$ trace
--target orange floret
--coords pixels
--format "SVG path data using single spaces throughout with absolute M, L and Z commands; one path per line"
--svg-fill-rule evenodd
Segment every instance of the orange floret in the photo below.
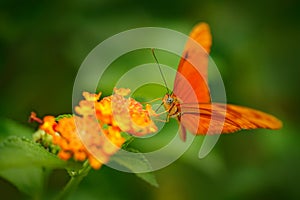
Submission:
M 46 116 L 41 122 L 40 128 L 53 137 L 52 143 L 60 147 L 58 155 L 61 159 L 66 160 L 72 158 L 78 161 L 83 161 L 87 159 L 92 167 L 95 169 L 99 169 L 103 164 L 108 162 L 110 157 L 118 151 L 125 142 L 125 138 L 122 137 L 121 132 L 127 132 L 131 134 L 139 136 L 155 132 L 157 128 L 151 119 L 149 110 L 154 112 L 148 104 L 146 110 L 143 107 L 140 103 L 131 98 L 124 98 L 131 93 L 129 89 L 115 89 L 115 94 L 104 98 L 100 102 L 99 100 L 101 93 L 97 94 L 91 94 L 87 92 L 82 93 L 85 99 L 79 102 L 79 105 L 75 107 L 75 110 L 78 115 L 61 118 L 57 122 L 53 116 Z M 35 121 L 40 121 L 33 113 L 30 118 Z

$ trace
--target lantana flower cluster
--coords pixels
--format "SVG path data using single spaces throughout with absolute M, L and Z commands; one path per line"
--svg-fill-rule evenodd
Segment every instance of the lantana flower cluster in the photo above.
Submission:
M 100 100 L 101 93 L 93 94 L 87 92 L 83 92 L 84 99 L 80 101 L 78 106 L 75 107 L 76 115 L 66 116 L 58 119 L 53 116 L 45 116 L 42 120 L 36 117 L 35 113 L 31 113 L 31 120 L 36 121 L 40 123 L 39 129 L 52 136 L 52 144 L 59 146 L 58 157 L 64 160 L 73 159 L 77 161 L 85 161 L 87 158 L 92 168 L 99 169 L 104 164 L 108 162 L 110 157 L 118 151 L 124 143 L 125 139 L 121 133 L 126 132 L 136 136 L 140 136 L 153 133 L 157 131 L 157 127 L 151 119 L 151 115 L 155 113 L 152 109 L 150 105 L 146 105 L 146 109 L 144 109 L 142 104 L 136 101 L 132 98 L 126 98 L 130 93 L 129 89 L 120 88 L 122 89 L 115 89 L 113 95 L 104 98 Z

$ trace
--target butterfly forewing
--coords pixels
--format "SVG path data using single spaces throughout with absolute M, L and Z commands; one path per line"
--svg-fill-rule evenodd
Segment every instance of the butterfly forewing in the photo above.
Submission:
M 212 41 L 209 27 L 206 23 L 201 23 L 193 29 L 187 42 L 181 59 L 178 68 L 177 73 L 174 84 L 174 88 L 173 92 L 181 101 L 186 103 L 191 102 L 197 102 L 206 103 L 210 102 L 210 97 L 209 90 L 207 82 L 208 54 L 210 50 L 211 42 Z

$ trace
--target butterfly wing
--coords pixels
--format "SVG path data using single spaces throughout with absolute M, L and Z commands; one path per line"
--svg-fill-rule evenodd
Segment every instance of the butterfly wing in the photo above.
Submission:
M 196 103 L 194 102 L 206 103 L 210 102 L 210 97 L 209 90 L 207 82 L 208 54 L 210 51 L 212 40 L 209 27 L 206 23 L 200 23 L 193 29 L 187 42 L 181 59 L 178 68 L 174 84 L 174 88 L 173 92 L 182 102 L 187 103 Z
M 258 128 L 275 129 L 280 129 L 282 126 L 282 122 L 275 117 L 269 114 L 253 109 L 236 105 L 215 103 L 209 104 L 199 104 L 196 106 L 188 106 L 182 105 L 181 125 L 187 128 L 191 133 L 198 134 L 208 134 L 231 133 L 239 130 L 246 129 L 254 129 Z
M 211 103 L 209 90 L 207 82 L 208 54 L 210 50 L 212 39 L 208 25 L 204 23 L 200 23 L 193 29 L 187 42 L 181 59 L 178 68 L 174 84 L 174 88 L 173 92 L 180 102 L 180 114 L 177 118 L 181 126 L 181 138 L 185 141 L 186 133 L 185 127 L 191 132 L 195 134 L 210 134 L 229 133 L 244 129 L 254 129 L 258 128 L 277 129 L 281 128 L 282 124 L 280 120 L 271 115 L 265 113 L 254 109 L 229 104 Z M 202 47 L 198 47 L 200 43 Z

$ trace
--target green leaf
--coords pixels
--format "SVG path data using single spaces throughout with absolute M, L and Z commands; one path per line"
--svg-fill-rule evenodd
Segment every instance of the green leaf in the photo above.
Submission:
M 66 166 L 67 162 L 60 160 L 57 156 L 50 153 L 45 149 L 37 143 L 25 138 L 21 138 L 16 136 L 12 136 L 7 138 L 7 139 L 0 143 L 0 176 L 11 182 L 14 185 L 21 191 L 33 197 L 37 197 L 41 195 L 44 183 L 47 173 L 49 169 L 56 168 L 62 168 Z
M 145 181 L 151 185 L 155 187 L 159 186 L 156 179 L 154 174 L 152 172 L 140 173 L 136 173 L 134 172 L 145 171 L 149 171 L 153 170 L 149 162 L 142 153 L 141 153 L 137 150 L 131 148 L 129 149 L 125 149 L 128 151 L 133 152 L 135 156 L 133 156 L 125 152 L 119 152 L 110 158 L 110 161 L 115 163 L 128 169 L 134 173 L 140 178 Z
M 58 116 L 54 119 L 57 121 L 58 121 L 64 118 L 70 118 L 74 116 L 73 114 L 63 114 Z
M 136 173 L 136 176 L 140 178 L 145 181 L 151 185 L 155 187 L 159 187 L 159 185 L 154 174 L 152 172 L 148 172 L 146 173 Z
M 19 190 L 28 195 L 37 199 L 42 196 L 41 195 L 43 190 L 43 186 L 45 181 L 46 175 L 45 171 L 40 167 L 29 167 L 25 168 L 15 168 L 3 170 L 0 171 L 0 176 L 14 184 Z
M 3 170 L 14 168 L 30 167 L 31 166 L 38 167 L 57 168 L 61 168 L 65 167 L 67 163 L 61 160 L 55 155 L 50 153 L 40 145 L 28 139 L 14 136 L 11 136 L 1 143 L 0 144 L 0 171 Z
M 0 142 L 7 138 L 8 137 L 13 135 L 18 136 L 26 137 L 27 138 L 31 138 L 32 136 L 33 130 L 14 121 L 13 120 L 0 118 Z

